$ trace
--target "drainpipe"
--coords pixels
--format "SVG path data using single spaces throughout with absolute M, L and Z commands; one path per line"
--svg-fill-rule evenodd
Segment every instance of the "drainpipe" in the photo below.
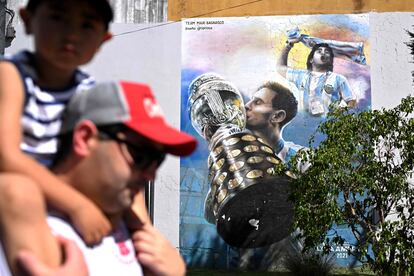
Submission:
M 5 43 L 6 19 L 6 0 L 0 0 L 0 55 L 4 55 Z

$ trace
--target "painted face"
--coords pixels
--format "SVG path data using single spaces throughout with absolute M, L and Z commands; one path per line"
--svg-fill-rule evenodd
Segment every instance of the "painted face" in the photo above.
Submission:
M 268 126 L 269 119 L 273 111 L 272 100 L 275 96 L 274 92 L 267 88 L 263 88 L 254 93 L 254 94 L 250 101 L 245 105 L 246 111 L 246 127 L 251 130 L 260 129 Z
M 332 62 L 332 57 L 330 52 L 328 48 L 326 47 L 319 47 L 314 53 L 312 60 L 311 59 L 312 64 L 317 66 L 320 65 L 324 65 L 331 64 Z
M 132 203 L 133 197 L 139 189 L 149 181 L 153 181 L 156 175 L 156 170 L 163 160 L 163 156 L 157 155 L 153 155 L 151 161 L 143 163 L 141 157 L 147 158 L 139 155 L 138 148 L 132 149 L 130 145 L 135 145 L 151 152 L 159 152 L 163 149 L 161 145 L 152 143 L 146 139 L 131 133 L 116 133 L 117 139 L 108 138 L 100 141 L 93 158 L 96 165 L 96 170 L 99 171 L 99 176 L 95 183 L 90 184 L 95 186 L 93 195 L 87 195 L 93 197 L 95 202 L 108 214 L 117 214 L 129 207 Z M 144 163 L 145 167 L 139 166 Z
M 79 66 L 90 61 L 102 43 L 108 36 L 102 17 L 87 1 L 75 0 L 66 0 L 64 1 L 44 1 L 34 12 L 26 11 L 26 15 L 24 18 L 26 24 L 27 32 L 33 34 L 36 48 L 36 57 L 41 60 L 40 65 L 44 65 L 59 70 L 73 70 Z

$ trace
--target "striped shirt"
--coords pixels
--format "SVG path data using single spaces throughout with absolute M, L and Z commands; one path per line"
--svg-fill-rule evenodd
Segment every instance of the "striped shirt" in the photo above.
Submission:
M 281 138 L 281 140 L 280 138 L 275 146 L 275 151 L 277 155 L 282 161 L 284 163 L 288 163 L 292 158 L 294 156 L 298 153 L 298 151 L 304 148 L 303 146 L 295 144 L 291 142 L 286 141 Z
M 61 118 L 62 112 L 70 99 L 73 95 L 82 89 L 92 86 L 95 82 L 90 76 L 78 70 L 75 71 L 71 85 L 65 89 L 57 90 L 45 89 L 37 85 L 37 75 L 32 52 L 23 51 L 9 59 L 17 68 L 22 77 L 25 93 L 23 112 L 21 120 L 23 135 L 21 146 L 22 151 L 30 155 L 41 163 L 49 166 L 57 150 L 58 135 L 61 125 Z
M 289 81 L 294 83 L 300 92 L 297 98 L 299 103 L 299 108 L 303 108 L 313 115 L 325 115 L 329 110 L 329 105 L 332 103 L 340 103 L 341 101 L 348 102 L 356 99 L 352 92 L 351 88 L 345 76 L 330 71 L 320 74 L 306 70 L 289 68 L 287 71 L 286 77 Z

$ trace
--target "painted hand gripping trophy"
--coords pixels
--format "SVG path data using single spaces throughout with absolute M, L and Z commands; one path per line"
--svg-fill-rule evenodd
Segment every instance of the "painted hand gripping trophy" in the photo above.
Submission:
M 209 144 L 210 154 L 208 158 L 210 190 L 205 201 L 205 218 L 211 223 L 215 223 L 219 234 L 229 245 L 244 248 L 252 248 L 268 245 L 281 240 L 289 235 L 293 217 L 293 204 L 287 200 L 290 178 L 284 173 L 277 174 L 277 165 L 281 163 L 280 159 L 276 156 L 271 147 L 262 140 L 245 129 L 246 118 L 243 100 L 241 95 L 235 86 L 218 75 L 211 73 L 207 73 L 197 77 L 189 86 L 189 111 L 193 127 Z

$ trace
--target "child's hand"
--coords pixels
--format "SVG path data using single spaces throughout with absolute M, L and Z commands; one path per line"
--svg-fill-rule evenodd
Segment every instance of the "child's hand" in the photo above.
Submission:
M 133 233 L 132 238 L 138 261 L 147 271 L 150 275 L 163 276 L 181 276 L 185 275 L 186 267 L 184 262 L 177 249 L 173 247 L 167 239 L 163 237 L 163 235 L 149 223 L 145 223 L 142 227 Z
M 111 225 L 109 221 L 98 207 L 90 201 L 85 200 L 73 211 L 69 214 L 72 222 L 75 227 L 80 233 L 84 241 L 88 245 L 94 245 L 101 242 L 104 236 L 108 235 L 111 230 Z
M 55 269 L 50 268 L 41 262 L 32 252 L 25 250 L 20 251 L 18 254 L 18 262 L 22 269 L 27 275 L 38 276 L 70 276 L 74 275 L 81 276 L 88 276 L 88 269 L 82 253 L 80 249 L 76 245 L 74 241 L 69 240 L 59 236 L 56 238 L 62 247 L 64 253 L 65 259 L 60 267 Z

